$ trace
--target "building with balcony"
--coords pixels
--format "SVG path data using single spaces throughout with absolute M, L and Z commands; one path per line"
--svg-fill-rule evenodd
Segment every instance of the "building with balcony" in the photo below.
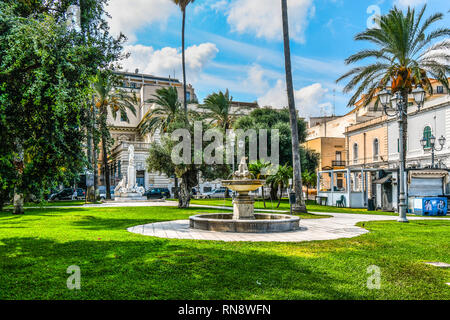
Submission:
M 397 118 L 388 116 L 374 110 L 374 101 L 367 108 L 373 108 L 373 113 L 376 117 L 362 121 L 358 121 L 346 127 L 344 132 L 347 163 L 346 169 L 339 169 L 333 168 L 319 172 L 320 196 L 327 199 L 328 205 L 335 205 L 338 200 L 345 198 L 347 207 L 367 207 L 369 199 L 373 199 L 375 207 L 387 211 L 398 211 L 399 177 L 398 171 L 399 165 L 399 131 Z M 435 167 L 431 168 L 431 150 L 429 141 L 432 135 L 437 139 L 443 135 L 449 142 L 450 136 L 450 96 L 437 81 L 432 80 L 434 95 L 427 96 L 423 107 L 419 110 L 410 96 L 408 112 L 408 119 L 406 168 L 407 174 L 404 178 L 407 188 L 407 195 L 410 199 L 417 196 L 430 195 L 441 196 L 449 193 L 450 189 L 448 174 L 448 170 L 450 163 L 450 143 L 446 144 L 441 150 L 435 152 Z M 427 141 L 424 149 L 421 144 L 421 140 Z
M 158 131 L 153 135 L 149 134 L 142 135 L 139 129 L 145 116 L 156 105 L 146 102 L 155 95 L 157 89 L 171 86 L 176 88 L 181 102 L 183 102 L 183 85 L 179 80 L 170 78 L 159 77 L 151 75 L 141 74 L 136 71 L 135 73 L 123 72 L 115 72 L 122 78 L 121 87 L 131 93 L 135 93 L 139 98 L 140 104 L 136 106 L 136 116 L 128 110 L 127 113 L 128 121 L 119 115 L 115 120 L 111 114 L 108 115 L 108 123 L 111 136 L 114 142 L 108 154 L 108 161 L 110 176 L 111 186 L 115 186 L 126 174 L 128 165 L 128 148 L 130 144 L 134 145 L 135 151 L 135 161 L 137 184 L 147 189 L 157 187 L 173 189 L 175 185 L 173 177 L 169 177 L 152 172 L 147 172 L 146 165 L 150 144 L 160 139 L 160 135 Z M 259 107 L 257 103 L 240 102 L 235 101 L 232 105 L 232 111 L 238 115 L 244 115 Z M 196 94 L 194 88 L 188 84 L 187 89 L 188 108 L 193 110 L 202 111 L 198 107 Z M 219 181 L 205 181 L 200 186 L 201 192 L 206 192 L 221 186 Z M 100 152 L 99 159 L 99 168 L 98 181 L 99 185 L 104 185 L 104 169 L 102 166 L 102 159 L 103 155 Z

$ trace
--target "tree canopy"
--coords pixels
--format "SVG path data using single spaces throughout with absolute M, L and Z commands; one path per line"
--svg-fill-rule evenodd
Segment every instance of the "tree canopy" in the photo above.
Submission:
M 111 37 L 104 19 L 103 0 L 81 0 L 82 31 L 71 30 L 64 20 L 65 9 L 76 1 L 48 1 L 26 0 L 18 1 L 0 0 L 0 118 L 1 138 L 0 177 L 1 203 L 10 196 L 13 190 L 19 193 L 30 193 L 41 195 L 43 190 L 48 189 L 58 182 L 67 181 L 85 168 L 86 162 L 84 153 L 85 127 L 84 110 L 91 98 L 91 81 L 99 68 L 112 67 L 114 62 L 122 57 L 121 53 L 123 40 L 122 36 L 117 39 Z

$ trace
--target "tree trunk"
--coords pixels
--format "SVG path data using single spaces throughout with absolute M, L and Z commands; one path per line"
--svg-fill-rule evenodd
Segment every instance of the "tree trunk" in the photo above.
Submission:
M 178 184 L 179 186 L 178 179 L 175 175 L 174 179 L 174 183 L 175 187 L 174 192 L 174 197 L 175 199 L 179 199 L 179 191 Z
M 111 199 L 110 188 L 110 175 L 108 163 L 107 148 L 107 143 L 106 138 L 103 134 L 102 137 L 102 147 L 103 157 L 104 175 L 104 179 L 106 186 L 106 199 L 110 200 Z
M 22 193 L 16 193 L 15 191 L 14 196 L 14 209 L 13 213 L 17 215 L 25 214 L 24 213 L 24 197 Z
M 178 206 L 180 208 L 189 208 L 190 202 L 190 189 L 189 185 L 188 180 L 187 178 L 183 178 L 181 182 L 181 186 L 180 190 Z
M 273 202 L 274 201 L 278 200 L 278 186 L 276 186 L 272 183 L 271 185 L 270 196 Z
M 291 59 L 290 55 L 289 32 L 287 4 L 287 0 L 281 0 L 282 8 L 283 35 L 284 43 L 286 78 L 286 80 L 290 118 L 290 122 L 292 133 L 292 142 L 293 164 L 293 188 L 296 195 L 296 202 L 293 206 L 293 211 L 305 213 L 307 212 L 305 202 L 303 198 L 302 189 L 301 164 L 300 159 L 300 153 L 298 129 L 297 111 L 296 111 L 292 76 Z
M 277 209 L 279 208 L 281 203 L 283 192 L 283 188 L 280 184 L 279 188 L 280 194 L 280 198 L 279 196 L 278 202 Z
M 183 86 L 184 106 L 184 110 L 186 118 L 186 122 L 187 120 L 187 97 L 186 78 L 185 57 L 185 25 L 186 13 L 186 9 L 185 7 L 182 11 L 183 16 L 182 19 L 182 59 L 183 79 Z
M 264 186 L 262 186 L 262 196 L 263 200 L 264 208 L 266 208 L 265 195 L 264 190 Z
M 93 104 L 92 119 L 92 143 L 93 141 L 92 148 L 92 163 L 94 178 L 93 199 L 94 203 L 97 199 L 98 181 L 98 161 L 97 157 L 98 139 L 98 135 L 96 121 L 96 108 Z

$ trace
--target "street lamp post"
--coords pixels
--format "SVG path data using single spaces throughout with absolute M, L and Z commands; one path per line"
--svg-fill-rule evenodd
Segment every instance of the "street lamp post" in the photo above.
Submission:
M 434 135 L 433 135 L 428 139 L 424 137 L 421 141 L 421 144 L 424 150 L 431 149 L 432 155 L 432 161 L 431 168 L 435 169 L 435 151 L 442 151 L 446 142 L 446 138 L 442 135 L 438 140 L 440 147 L 440 149 L 436 148 L 436 139 Z
M 390 91 L 385 88 L 378 95 L 380 101 L 384 109 L 384 113 L 388 116 L 396 116 L 399 127 L 399 151 L 400 155 L 399 168 L 399 184 L 400 188 L 399 203 L 399 219 L 396 221 L 405 223 L 409 222 L 406 216 L 407 207 L 405 191 L 405 168 L 406 162 L 405 145 L 403 125 L 407 117 L 407 113 L 408 101 L 404 99 L 402 95 L 398 92 L 393 96 Z M 412 91 L 413 97 L 420 111 L 420 109 L 424 102 L 425 96 L 425 92 L 421 86 L 419 86 Z M 389 110 L 389 105 L 393 110 L 391 113 Z

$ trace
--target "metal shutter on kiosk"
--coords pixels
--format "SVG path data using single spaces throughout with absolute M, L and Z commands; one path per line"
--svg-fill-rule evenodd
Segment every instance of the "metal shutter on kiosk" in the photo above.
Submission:
M 422 178 L 412 177 L 408 192 L 408 196 L 413 196 L 425 197 L 434 196 L 442 196 L 444 192 L 443 191 L 443 178 Z

